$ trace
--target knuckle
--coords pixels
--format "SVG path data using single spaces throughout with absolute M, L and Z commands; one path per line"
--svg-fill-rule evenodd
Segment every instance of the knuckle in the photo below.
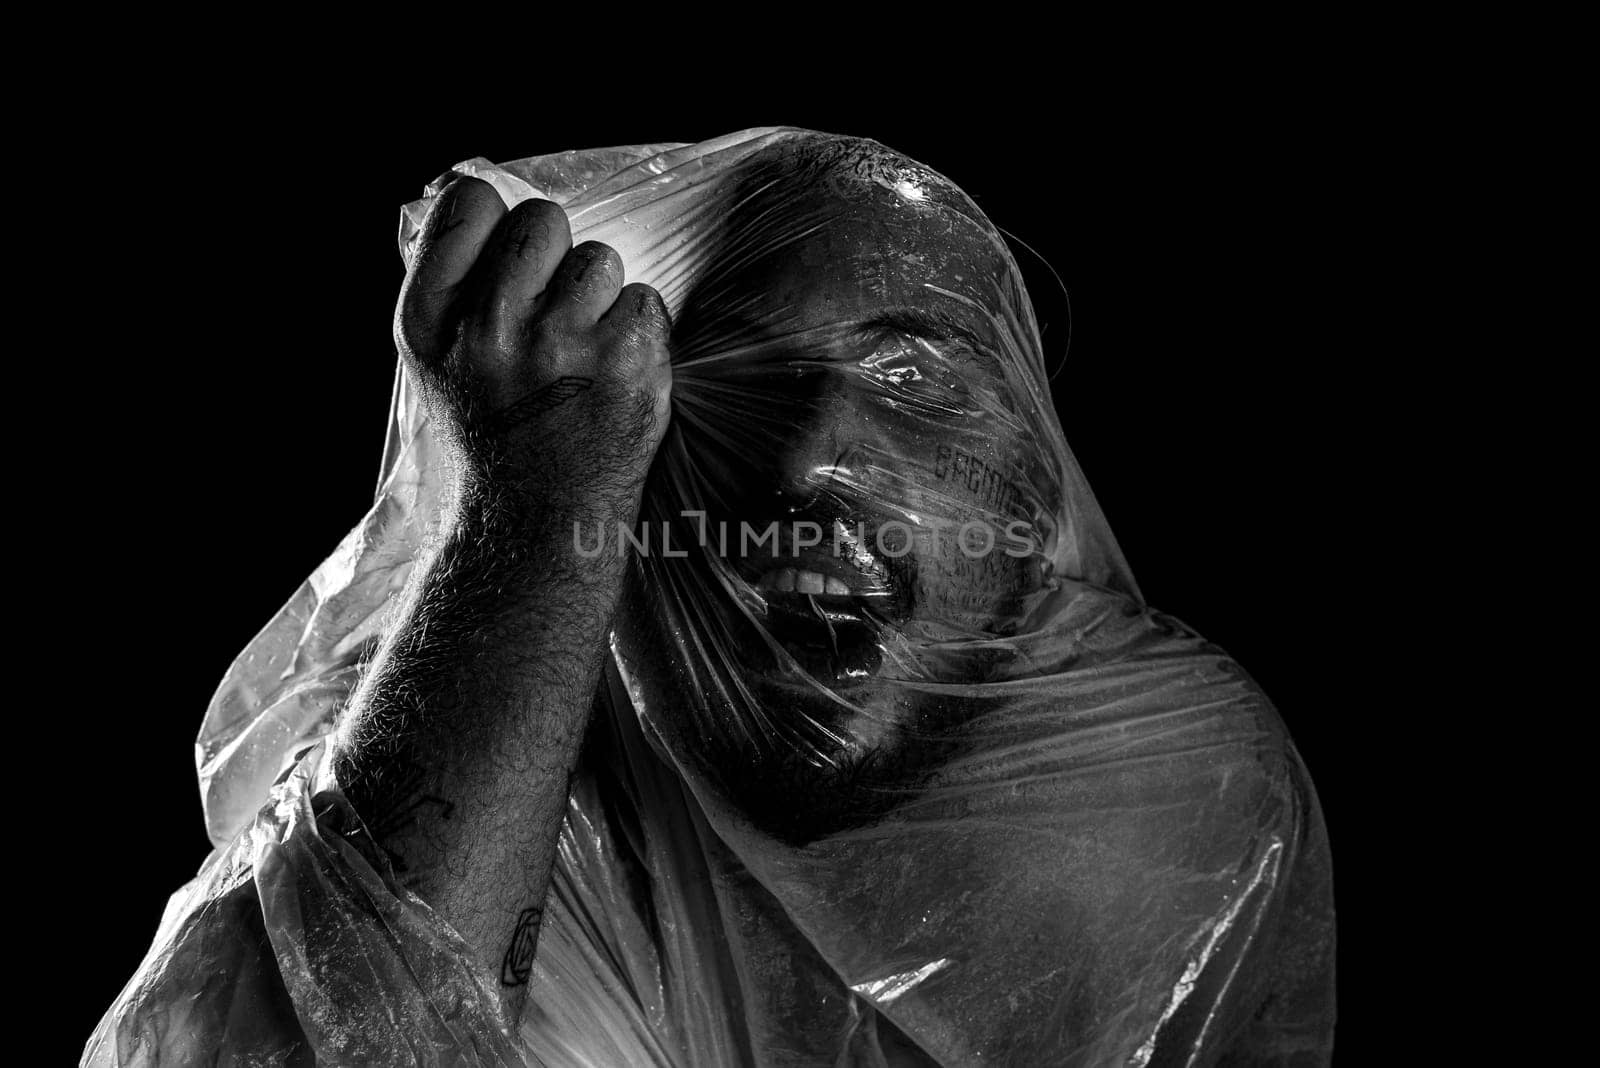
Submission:
M 430 209 L 429 221 L 437 226 L 446 227 L 464 211 L 470 211 L 486 202 L 485 193 L 498 199 L 498 195 L 488 183 L 470 176 L 462 175 L 443 187 Z
M 548 200 L 529 200 L 519 203 L 512 211 L 512 222 L 514 235 L 513 250 L 519 259 L 532 254 L 541 257 L 548 254 L 551 249 L 570 240 L 569 224 L 564 212 Z
M 655 337 L 664 337 L 670 329 L 670 317 L 659 293 L 652 287 L 644 283 L 632 283 L 625 287 L 619 295 L 617 304 L 630 321 L 628 326 L 642 336 Z
M 568 253 L 559 270 L 559 282 L 557 288 L 570 301 L 586 305 L 615 285 L 620 279 L 620 259 L 614 265 L 610 261 L 616 254 L 607 247 L 591 241 L 576 247 Z
M 577 269 L 584 274 L 621 274 L 622 264 L 620 256 L 611 246 L 595 241 L 586 241 L 574 249 L 575 253 L 582 251 L 582 258 Z
M 539 223 L 553 232 L 565 231 L 570 235 L 570 225 L 566 212 L 554 202 L 543 198 L 532 198 L 519 203 L 518 208 L 524 211 L 532 221 Z
M 468 224 L 475 228 L 489 225 L 505 211 L 504 202 L 492 185 L 477 178 L 463 176 L 444 190 L 435 201 L 424 224 L 422 242 L 425 249 L 435 245 L 453 231 Z
M 670 318 L 660 297 L 651 287 L 636 282 L 623 289 L 604 321 L 609 338 L 608 348 L 614 349 L 614 358 L 625 360 L 643 359 L 647 355 L 657 353 L 666 346 L 670 337 Z
M 448 188 L 454 198 L 467 198 L 472 205 L 476 206 L 496 202 L 503 203 L 499 194 L 488 181 L 469 175 L 463 175 Z

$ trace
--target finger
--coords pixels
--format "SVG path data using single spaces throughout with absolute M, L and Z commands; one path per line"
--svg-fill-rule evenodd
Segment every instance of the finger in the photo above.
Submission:
M 417 252 L 402 291 L 397 313 L 397 334 L 418 354 L 432 350 L 442 318 L 459 285 L 464 280 L 506 208 L 498 193 L 487 182 L 464 176 L 447 188 L 432 205 L 421 230 Z
M 621 289 L 611 307 L 600 320 L 597 328 L 608 338 L 604 350 L 616 354 L 608 372 L 637 391 L 650 397 L 653 417 L 661 426 L 669 416 L 672 379 L 669 344 L 671 328 L 670 315 L 662 298 L 654 288 L 643 283 L 631 283 Z
M 500 340 L 507 351 L 513 350 L 539 305 L 538 299 L 547 288 L 571 245 L 570 227 L 564 210 L 548 200 L 532 199 L 519 203 L 500 221 L 477 263 L 475 274 L 483 288 L 478 314 L 481 318 L 480 329 Z
M 610 246 L 590 240 L 572 248 L 555 272 L 541 303 L 540 316 L 566 327 L 593 327 L 615 300 L 622 285 L 623 269 L 620 257 Z
M 670 313 L 659 293 L 647 284 L 636 282 L 623 287 L 610 307 L 597 324 L 601 330 L 611 334 L 622 350 L 632 355 L 646 367 L 669 360 L 667 344 L 671 329 Z

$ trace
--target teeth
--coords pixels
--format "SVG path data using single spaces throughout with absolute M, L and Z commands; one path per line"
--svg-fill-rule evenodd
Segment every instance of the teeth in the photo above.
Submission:
M 757 584 L 759 589 L 783 592 L 796 592 L 807 594 L 849 595 L 850 591 L 848 585 L 840 579 L 804 569 L 782 568 L 764 573 Z

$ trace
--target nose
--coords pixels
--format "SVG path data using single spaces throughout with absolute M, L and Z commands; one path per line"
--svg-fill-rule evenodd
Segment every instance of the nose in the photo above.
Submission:
M 861 391 L 852 388 L 847 375 L 835 366 L 822 366 L 797 375 L 787 385 L 779 406 L 783 416 L 776 426 L 766 473 L 772 491 L 792 506 L 803 507 L 813 504 L 819 496 L 850 479 L 850 463 L 870 425 L 870 413 L 864 409 Z

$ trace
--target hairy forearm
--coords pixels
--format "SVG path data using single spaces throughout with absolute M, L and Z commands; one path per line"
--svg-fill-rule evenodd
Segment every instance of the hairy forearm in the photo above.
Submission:
M 570 530 L 557 529 L 552 513 L 527 512 L 501 504 L 463 507 L 411 582 L 394 626 L 371 665 L 339 731 L 334 754 L 334 771 L 351 802 L 393 861 L 401 878 L 460 932 L 499 976 L 508 1013 L 518 1012 L 574 768 L 597 682 L 621 564 L 614 552 L 594 561 L 575 557 Z
M 534 198 L 509 209 L 489 184 L 464 177 L 443 191 L 427 215 L 396 311 L 395 339 L 441 449 L 440 475 L 447 504 L 439 546 L 423 556 L 394 621 L 335 734 L 332 766 L 346 795 L 409 886 L 459 931 L 501 980 L 504 1006 L 511 1019 L 520 1011 L 562 821 L 620 587 L 623 556 L 613 540 L 599 556 L 581 556 L 573 542 L 573 523 L 609 531 L 636 518 L 642 486 L 670 414 L 669 314 L 658 292 L 637 283 L 628 286 L 616 251 L 592 241 L 573 247 L 567 217 L 558 205 Z

